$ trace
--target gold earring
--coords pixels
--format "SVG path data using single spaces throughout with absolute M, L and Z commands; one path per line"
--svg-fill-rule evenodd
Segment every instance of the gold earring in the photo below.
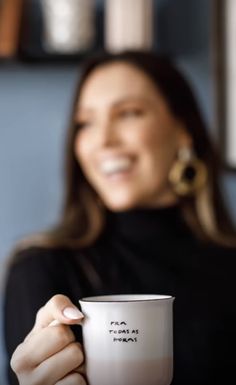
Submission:
M 193 195 L 197 191 L 202 188 L 205 184 L 207 179 L 207 170 L 204 162 L 199 159 L 195 154 L 192 148 L 188 147 L 184 147 L 179 149 L 178 154 L 178 158 L 174 163 L 170 171 L 169 176 L 169 180 L 176 194 L 180 196 L 184 196 Z

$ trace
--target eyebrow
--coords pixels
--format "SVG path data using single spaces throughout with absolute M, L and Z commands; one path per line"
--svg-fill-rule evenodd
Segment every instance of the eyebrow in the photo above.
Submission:
M 128 96 L 126 97 L 121 99 L 113 103 L 112 103 L 111 107 L 114 108 L 116 108 L 123 104 L 130 102 L 143 102 L 146 104 L 150 104 L 150 100 L 142 96 L 141 97 L 137 96 Z M 83 111 L 90 112 L 94 111 L 93 110 L 93 108 L 88 108 L 78 107 L 77 111 L 76 109 L 76 114 L 78 114 Z

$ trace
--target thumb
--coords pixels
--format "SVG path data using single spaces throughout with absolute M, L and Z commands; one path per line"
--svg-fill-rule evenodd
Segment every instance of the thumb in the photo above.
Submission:
M 60 294 L 59 294 L 52 297 L 37 313 L 36 318 L 35 324 L 33 329 L 34 331 L 46 327 L 55 320 L 59 323 L 71 325 L 72 324 L 80 323 L 84 316 L 79 310 L 71 301 L 68 297 Z

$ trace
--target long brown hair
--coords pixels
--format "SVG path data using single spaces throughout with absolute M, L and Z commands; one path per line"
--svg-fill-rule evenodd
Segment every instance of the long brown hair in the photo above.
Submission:
M 60 221 L 56 227 L 35 239 L 39 244 L 52 247 L 80 247 L 90 245 L 96 240 L 104 228 L 105 216 L 105 211 L 99 202 L 97 194 L 85 178 L 74 153 L 74 145 L 76 133 L 75 112 L 81 90 L 85 81 L 96 68 L 114 62 L 125 62 L 136 66 L 149 76 L 167 102 L 173 114 L 182 121 L 186 129 L 191 135 L 193 142 L 193 146 L 197 155 L 206 165 L 208 172 L 208 179 L 204 188 L 195 195 L 181 198 L 179 203 L 186 220 L 196 236 L 206 241 L 213 241 L 220 244 L 229 245 L 234 243 L 235 235 L 233 225 L 225 207 L 219 185 L 219 181 L 221 165 L 219 158 L 211 140 L 192 91 L 188 83 L 183 76 L 175 67 L 169 59 L 163 58 L 152 52 L 127 51 L 116 54 L 104 53 L 97 54 L 85 62 L 82 66 L 72 108 L 65 153 L 65 194 L 63 208 Z M 31 243 L 35 242 L 32 237 Z

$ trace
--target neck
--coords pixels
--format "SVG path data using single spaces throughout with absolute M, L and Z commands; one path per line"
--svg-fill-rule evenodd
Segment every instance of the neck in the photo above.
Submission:
M 172 240 L 174 238 L 183 236 L 186 232 L 190 232 L 182 216 L 180 205 L 174 204 L 176 205 L 154 208 L 140 208 L 124 211 L 113 213 L 115 212 L 108 212 L 108 218 L 107 227 L 108 231 L 111 231 L 117 235 L 134 243 L 162 242 L 168 239 Z

